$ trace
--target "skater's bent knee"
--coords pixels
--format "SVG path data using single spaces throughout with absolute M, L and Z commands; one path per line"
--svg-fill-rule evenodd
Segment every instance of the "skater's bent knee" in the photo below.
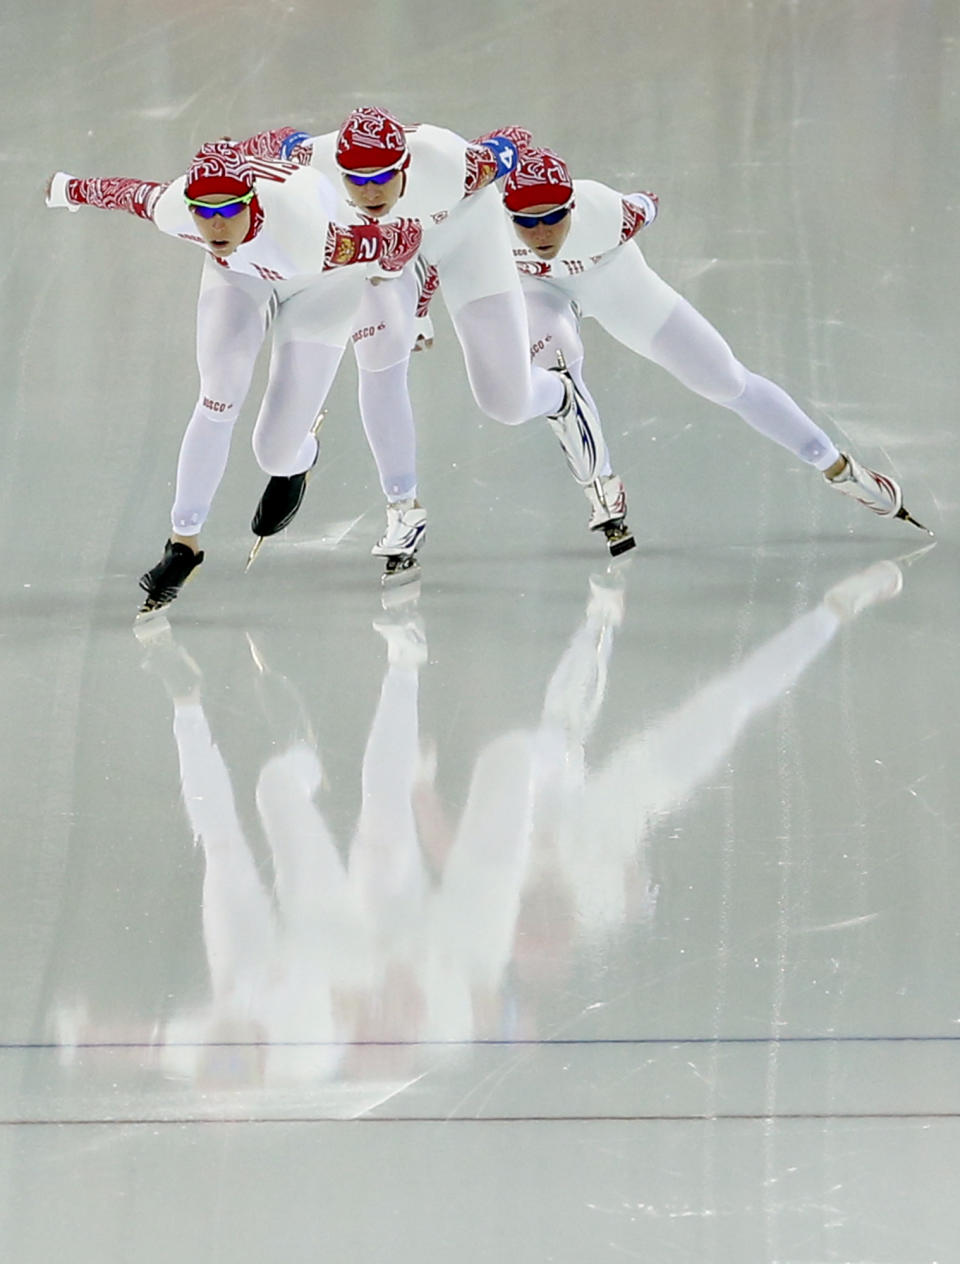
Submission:
M 295 443 L 285 443 L 281 440 L 270 438 L 265 439 L 255 434 L 252 441 L 254 455 L 261 470 L 269 476 L 289 476 L 295 469 L 302 440 Z
M 484 399 L 479 395 L 475 395 L 477 404 L 486 415 L 492 419 L 506 425 L 518 425 L 528 420 L 528 409 L 521 400 L 519 404 L 501 400 L 494 400 Z

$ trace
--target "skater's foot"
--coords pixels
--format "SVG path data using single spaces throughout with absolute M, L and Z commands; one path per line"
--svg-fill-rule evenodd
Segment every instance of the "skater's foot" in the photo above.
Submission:
M 296 515 L 302 503 L 310 470 L 289 476 L 271 476 L 256 508 L 251 523 L 251 530 L 256 536 L 263 538 L 277 534 L 288 526 Z
M 251 528 L 254 534 L 262 539 L 278 533 L 289 525 L 301 506 L 309 478 L 319 458 L 319 443 L 318 434 L 325 415 L 322 411 L 317 417 L 310 431 L 316 443 L 316 451 L 312 462 L 304 471 L 288 476 L 271 476 L 251 521 Z
M 415 498 L 409 498 L 388 502 L 386 512 L 386 528 L 382 536 L 371 549 L 371 555 L 386 557 L 404 556 L 412 557 L 422 545 L 425 537 L 427 514 L 425 510 Z
M 590 531 L 603 531 L 611 556 L 617 556 L 635 547 L 635 539 L 626 522 L 627 505 L 624 484 L 618 476 L 612 474 L 599 477 L 583 489 L 591 506 Z
M 388 503 L 386 529 L 381 538 L 370 550 L 373 555 L 385 558 L 385 566 L 381 582 L 385 587 L 409 584 L 417 580 L 420 573 L 417 554 L 425 539 L 427 516 L 426 511 L 416 499 L 408 498 Z
M 889 476 L 867 469 L 847 454 L 841 454 L 840 459 L 823 474 L 830 485 L 881 516 L 890 516 L 907 521 L 931 535 L 931 531 L 913 518 L 903 506 L 902 492 L 898 483 Z
M 140 577 L 139 586 L 147 595 L 137 614 L 143 616 L 149 615 L 166 607 L 178 596 L 183 585 L 203 561 L 205 553 L 196 550 L 188 544 L 168 539 L 165 545 L 163 556 L 156 565 Z

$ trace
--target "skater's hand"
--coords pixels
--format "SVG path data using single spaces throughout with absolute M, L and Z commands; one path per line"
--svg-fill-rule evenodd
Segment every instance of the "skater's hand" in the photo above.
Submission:
M 67 184 L 73 177 L 64 172 L 57 171 L 49 178 L 45 190 L 45 203 L 48 208 L 63 208 L 73 211 L 78 211 L 79 207 L 71 202 L 67 194 Z
M 428 350 L 432 348 L 434 341 L 434 331 L 429 316 L 416 318 L 415 327 L 415 341 L 412 350 L 415 352 Z

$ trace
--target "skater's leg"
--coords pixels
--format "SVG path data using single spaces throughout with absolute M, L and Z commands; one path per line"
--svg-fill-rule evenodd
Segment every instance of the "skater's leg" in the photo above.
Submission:
M 389 502 L 416 498 L 416 433 L 407 377 L 414 337 L 417 294 L 416 276 L 412 268 L 396 280 L 374 286 L 368 284 L 358 314 L 353 343 L 358 370 L 360 413 L 366 437 L 377 466 L 382 488 Z
M 318 444 L 311 429 L 331 386 L 342 356 L 343 348 L 310 341 L 274 342 L 268 383 L 253 434 L 253 450 L 260 467 L 271 476 L 287 477 L 307 471 L 315 462 Z
M 182 441 L 178 464 L 176 494 L 171 516 L 173 532 L 171 539 L 194 547 L 226 467 L 233 427 L 249 389 L 256 359 L 264 338 L 271 287 L 247 278 L 222 279 L 210 264 L 204 271 L 197 311 L 197 360 L 200 376 L 200 395 Z
M 407 379 L 410 358 L 408 354 L 401 362 L 377 371 L 359 368 L 359 404 L 365 435 L 377 466 L 383 492 L 389 502 L 416 498 L 416 441 L 415 426 Z
M 734 411 L 752 427 L 821 471 L 835 464 L 840 454 L 830 439 L 781 388 L 744 368 L 717 330 L 684 299 L 649 268 L 639 250 L 632 243 L 618 252 L 614 259 L 575 283 L 585 313 L 593 315 L 608 332 L 629 348 L 660 365 L 695 393 Z
M 596 431 L 599 441 L 598 475 L 603 478 L 611 474 L 609 451 L 599 423 L 599 410 L 583 376 L 584 350 L 580 330 L 580 321 L 570 297 L 544 283 L 530 282 L 524 284 L 523 291 L 527 311 L 528 331 L 532 364 L 537 369 L 553 368 L 556 364 L 558 351 L 562 354 L 571 377 L 598 419 Z
M 709 322 L 683 299 L 653 339 L 649 357 L 698 394 L 735 412 L 752 427 L 818 470 L 825 471 L 836 464 L 841 455 L 834 443 L 779 386 L 747 369 L 738 361 L 725 341 Z
M 337 371 L 362 292 L 356 285 L 319 283 L 301 289 L 289 296 L 282 296 L 273 328 L 274 338 L 267 386 L 252 437 L 253 452 L 262 469 L 275 478 L 289 478 L 309 470 L 316 460 L 318 445 L 312 429 Z M 336 278 L 341 282 L 350 282 L 352 278 Z
M 556 375 L 530 365 L 525 307 L 522 293 L 518 290 L 491 295 L 471 301 L 450 314 L 462 348 L 470 386 L 479 408 L 490 417 L 508 425 L 519 424 L 535 416 L 560 412 L 564 401 L 564 388 Z

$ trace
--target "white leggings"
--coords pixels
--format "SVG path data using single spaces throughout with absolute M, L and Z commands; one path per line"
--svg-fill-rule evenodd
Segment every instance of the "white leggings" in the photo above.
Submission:
M 353 340 L 358 369 L 360 412 L 367 440 L 376 462 L 384 495 L 391 501 L 416 496 L 416 428 L 406 379 L 414 336 L 413 303 L 405 312 L 392 300 L 400 295 L 402 282 L 389 281 L 371 290 L 364 300 Z M 563 391 L 557 378 L 539 366 L 531 367 L 526 342 L 526 314 L 521 293 L 505 293 L 480 298 L 465 305 L 451 317 L 461 346 L 471 390 L 478 405 L 487 416 L 511 426 L 560 407 Z
M 583 348 L 573 304 L 585 315 L 593 316 L 616 340 L 662 367 L 693 392 L 735 412 L 752 427 L 818 470 L 826 470 L 840 455 L 832 441 L 779 386 L 743 367 L 716 328 L 651 270 L 634 243 L 627 244 L 608 262 L 583 276 L 559 283 L 528 280 L 524 282 L 534 362 L 554 362 L 558 345 L 571 363 L 583 357 Z
M 176 494 L 171 516 L 173 532 L 186 536 L 199 534 L 227 464 L 233 428 L 250 387 L 256 361 L 273 313 L 273 343 L 268 380 L 253 432 L 253 450 L 259 465 L 268 475 L 290 475 L 308 469 L 316 457 L 316 442 L 309 432 L 333 381 L 360 295 L 361 279 L 337 275 L 285 296 L 282 287 L 237 274 L 224 275 L 218 266 L 206 261 L 197 308 L 197 360 L 200 376 L 200 394 L 182 441 L 178 464 Z

